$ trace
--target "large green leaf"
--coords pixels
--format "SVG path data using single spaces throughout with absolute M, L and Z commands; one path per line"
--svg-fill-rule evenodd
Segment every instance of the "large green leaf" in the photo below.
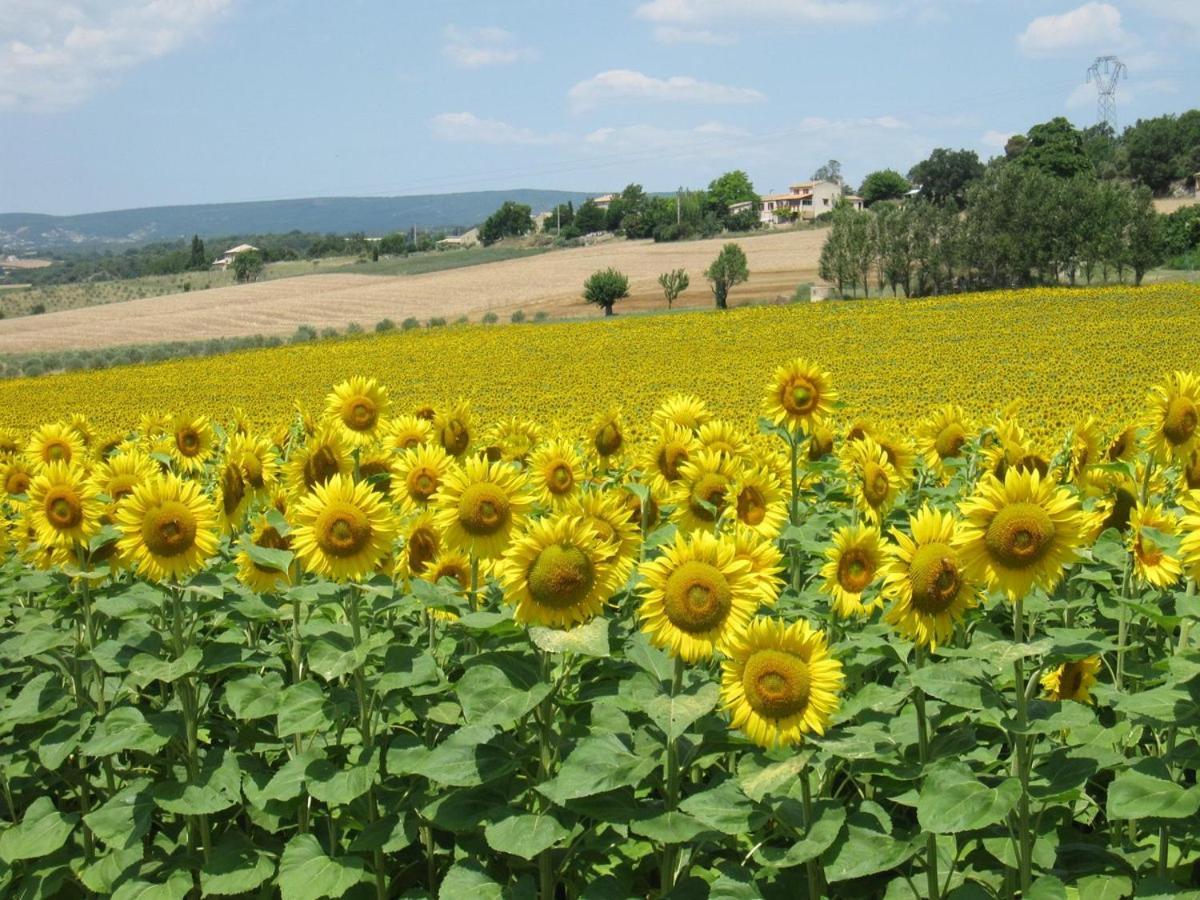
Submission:
M 111 709 L 103 720 L 97 723 L 91 737 L 80 749 L 85 756 L 99 757 L 108 756 L 121 752 L 134 750 L 149 754 L 156 754 L 171 738 L 171 732 L 158 722 L 148 722 L 140 710 L 130 705 Z
M 66 711 L 71 704 L 70 697 L 57 673 L 44 672 L 26 681 L 15 699 L 0 711 L 0 733 L 7 731 L 18 725 L 29 724 L 58 716 Z
M 662 730 L 669 741 L 678 738 L 697 720 L 715 708 L 720 696 L 720 686 L 714 682 L 703 682 L 691 690 L 679 693 L 672 697 L 670 694 L 658 694 L 648 699 L 644 706 L 644 710 L 658 728 Z
M 218 749 L 209 752 L 195 778 L 184 781 L 165 780 L 157 783 L 150 789 L 150 793 L 157 805 L 165 811 L 182 815 L 211 814 L 219 812 L 236 804 L 241 800 L 241 773 L 233 753 Z
M 316 799 L 331 806 L 345 805 L 367 792 L 373 783 L 379 767 L 378 755 L 361 747 L 355 762 L 342 767 L 325 758 L 317 758 L 305 770 L 305 780 L 309 793 Z
M 281 696 L 277 715 L 276 734 L 280 737 L 287 737 L 296 734 L 323 732 L 333 727 L 334 722 L 334 712 L 333 705 L 319 684 L 313 681 L 306 681 L 287 687 Z
M 652 817 L 635 821 L 630 824 L 630 831 L 636 834 L 657 842 L 679 844 L 691 841 L 699 835 L 711 829 L 690 815 L 677 811 L 666 811 Z
M 411 770 L 412 774 L 421 775 L 438 784 L 459 787 L 468 787 L 505 777 L 517 768 L 519 761 L 513 754 L 491 744 L 497 733 L 494 729 L 480 726 L 466 726 L 459 729 L 425 756 L 416 761 Z
M 596 617 L 588 622 L 570 629 L 561 629 L 538 627 L 529 627 L 530 640 L 540 649 L 550 653 L 564 653 L 569 652 L 591 657 L 608 657 L 610 653 L 608 634 L 609 621 L 602 617 Z
M 1143 760 L 1116 776 L 1108 789 L 1107 816 L 1111 819 L 1136 819 L 1149 817 L 1175 819 L 1193 817 L 1200 808 L 1200 786 L 1185 788 L 1172 780 L 1166 767 L 1158 760 Z
M 34 859 L 48 855 L 63 846 L 79 819 L 78 815 L 60 813 L 48 796 L 41 796 L 34 800 L 26 810 L 19 824 L 10 827 L 0 835 L 0 858 L 9 863 L 21 860 Z
M 140 778 L 129 782 L 103 804 L 84 817 L 84 821 L 98 838 L 113 847 L 122 848 L 140 844 L 141 838 L 149 831 L 154 804 L 149 788 L 153 782 L 148 778 Z
M 193 888 L 191 873 L 182 867 L 165 872 L 159 871 L 147 876 L 122 882 L 112 894 L 112 900 L 184 900 Z
M 830 882 L 845 881 L 895 869 L 919 850 L 918 842 L 895 840 L 886 828 L 887 817 L 876 805 L 864 803 L 860 811 L 847 815 L 843 838 L 839 836 L 821 858 L 826 878 Z
M 439 888 L 438 896 L 439 900 L 502 900 L 504 895 L 500 885 L 482 870 L 477 863 L 468 860 L 464 860 L 456 863 L 445 875 Z
M 253 890 L 275 875 L 275 864 L 270 854 L 255 848 L 246 837 L 235 832 L 214 848 L 208 861 L 203 864 L 200 875 L 202 896 L 245 894 Z
M 229 682 L 226 687 L 225 699 L 235 717 L 240 720 L 250 720 L 278 714 L 283 690 L 283 678 L 277 673 L 269 672 L 265 675 L 251 673 Z
M 354 856 L 333 858 L 327 855 L 315 837 L 310 834 L 301 834 L 293 837 L 287 844 L 280 859 L 276 881 L 283 900 L 317 900 L 324 897 L 341 897 L 364 877 L 364 866 L 362 860 Z
M 528 860 L 532 859 L 568 836 L 570 832 L 550 814 L 525 814 L 515 815 L 487 825 L 484 830 L 485 839 L 492 849 Z
M 924 830 L 937 834 L 948 834 L 983 828 L 1001 821 L 1013 808 L 1020 794 L 1020 784 L 1015 778 L 1006 778 L 993 788 L 979 781 L 965 764 L 957 761 L 946 760 L 936 764 L 927 771 L 917 804 L 918 821 Z
M 38 739 L 37 746 L 38 759 L 48 771 L 56 771 L 74 750 L 78 747 L 84 734 L 92 724 L 93 717 L 91 712 L 77 708 L 66 713 L 47 731 Z
M 148 654 L 139 654 L 130 659 L 129 670 L 133 679 L 141 687 L 156 681 L 171 683 L 196 670 L 204 654 L 199 647 L 191 646 L 180 657 L 173 659 L 164 659 Z
M 550 692 L 550 685 L 541 681 L 528 687 L 515 684 L 505 672 L 493 665 L 479 665 L 467 669 L 454 688 L 468 724 L 506 729 L 512 726 L 536 707 Z
M 818 857 L 832 846 L 841 831 L 846 819 L 846 813 L 841 804 L 830 800 L 820 800 L 813 804 L 813 819 L 804 837 L 787 848 L 779 848 L 767 845 L 761 848 L 756 856 L 766 865 L 781 869 L 802 865 Z
M 632 752 L 615 735 L 591 735 L 581 741 L 563 762 L 556 777 L 538 787 L 539 791 L 554 802 L 561 805 L 570 800 L 590 796 L 625 786 L 635 786 L 660 764 L 654 757 Z
M 734 780 L 727 780 L 714 788 L 693 794 L 680 803 L 680 809 L 716 831 L 731 835 L 752 833 L 763 826 L 768 816 L 756 808 L 754 803 L 744 795 Z
M 812 757 L 812 751 L 801 750 L 791 754 L 787 759 L 777 762 L 762 764 L 759 758 L 749 754 L 744 755 L 739 765 L 738 773 L 739 783 L 744 793 L 755 802 L 760 802 L 769 794 L 777 792 L 786 795 L 795 784 L 798 777 L 808 765 Z

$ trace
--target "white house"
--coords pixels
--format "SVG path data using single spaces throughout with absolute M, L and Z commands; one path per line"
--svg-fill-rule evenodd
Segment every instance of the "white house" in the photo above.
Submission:
M 863 198 L 853 195 L 843 195 L 841 184 L 833 181 L 808 181 L 790 185 L 787 193 L 770 194 L 763 197 L 760 218 L 765 225 L 775 225 L 786 224 L 796 220 L 809 221 L 826 212 L 831 212 L 838 202 L 843 200 L 859 210 L 863 209 Z
M 243 253 L 251 251 L 257 252 L 258 248 L 248 244 L 241 244 L 227 250 L 221 257 L 214 261 L 213 268 L 224 270 L 228 269 L 233 263 L 237 256 Z
M 479 233 L 477 228 L 473 228 L 460 235 L 446 237 L 436 243 L 436 249 L 453 249 L 471 247 L 479 244 Z

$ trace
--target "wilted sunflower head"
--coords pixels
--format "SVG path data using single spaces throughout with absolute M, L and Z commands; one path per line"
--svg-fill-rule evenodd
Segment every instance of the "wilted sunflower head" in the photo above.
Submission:
M 1200 377 L 1191 372 L 1177 371 L 1167 376 L 1161 384 L 1152 389 L 1146 400 L 1146 409 L 1142 422 L 1146 430 L 1146 447 L 1157 458 L 1164 461 L 1172 459 L 1187 459 L 1191 452 L 1200 445 Z
M 596 452 L 603 460 L 620 453 L 625 441 L 624 428 L 620 407 L 613 407 L 597 415 L 590 428 L 590 433 L 592 437 L 592 445 Z
M 469 400 L 459 400 L 450 409 L 438 411 L 433 420 L 433 432 L 438 442 L 449 455 L 456 458 L 461 458 L 469 448 L 472 437 L 472 420 Z
M 786 427 L 793 431 L 808 431 L 817 420 L 827 417 L 832 411 L 837 395 L 832 386 L 831 376 L 814 363 L 804 358 L 799 358 L 778 368 L 771 383 L 767 387 L 763 403 L 765 414 L 774 424 Z

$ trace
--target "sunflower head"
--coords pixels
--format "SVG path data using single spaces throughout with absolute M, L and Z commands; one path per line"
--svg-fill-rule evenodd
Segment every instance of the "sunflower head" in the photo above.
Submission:
M 9 497 L 23 496 L 27 493 L 35 474 L 31 465 L 22 458 L 10 457 L 0 463 L 0 480 L 2 480 L 4 492 Z
M 819 574 L 823 581 L 822 590 L 831 595 L 834 612 L 842 619 L 866 617 L 883 605 L 881 596 L 865 603 L 864 595 L 880 576 L 885 563 L 885 553 L 881 536 L 877 528 L 861 525 L 850 525 L 838 529 L 833 535 L 832 544 L 825 552 L 826 560 Z
M 178 417 L 173 420 L 173 442 L 170 452 L 173 461 L 178 470 L 184 473 L 199 472 L 203 470 L 213 449 L 214 443 L 214 432 L 206 415 L 194 418 Z
M 326 399 L 325 416 L 340 427 L 347 442 L 353 446 L 362 446 L 373 442 L 378 435 L 381 423 L 391 408 L 387 390 L 373 378 L 355 376 L 336 385 Z
M 118 506 L 116 523 L 122 534 L 119 545 L 122 556 L 131 561 L 138 574 L 155 581 L 179 580 L 198 571 L 217 550 L 216 512 L 211 501 L 194 482 L 181 480 L 173 474 L 152 478 L 138 485 Z
M 621 410 L 615 407 L 598 415 L 593 422 L 590 430 L 592 437 L 592 445 L 599 457 L 606 459 L 619 453 L 624 444 L 625 438 Z
M 431 420 L 411 415 L 400 415 L 386 421 L 382 426 L 382 442 L 385 447 L 397 451 L 404 451 L 430 442 L 433 431 Z
M 513 532 L 532 504 L 532 499 L 527 489 L 527 476 L 509 464 L 489 461 L 481 457 L 471 457 L 462 465 L 447 474 L 436 496 L 436 521 L 449 545 L 482 558 L 491 559 L 500 556 L 507 545 Z
M 673 489 L 671 497 L 676 506 L 672 518 L 681 531 L 712 530 L 719 518 L 736 496 L 732 491 L 739 474 L 739 468 L 733 458 L 725 454 L 701 450 L 681 466 L 679 481 Z
M 338 474 L 304 497 L 293 511 L 295 522 L 291 535 L 296 554 L 306 569 L 320 576 L 339 581 L 361 580 L 373 574 L 378 563 L 389 553 L 396 530 L 394 519 L 378 493 L 365 483 L 354 481 L 350 476 Z
M 433 421 L 433 432 L 443 449 L 452 457 L 461 458 L 470 446 L 473 426 L 469 401 L 460 400 L 449 409 L 437 412 Z
M 285 589 L 294 583 L 294 565 L 284 571 L 259 564 L 253 560 L 248 549 L 243 547 L 236 557 L 238 580 L 256 593 L 274 593 Z M 256 520 L 247 541 L 261 549 L 291 551 L 290 535 L 280 532 L 267 515 L 260 515 Z
M 1146 443 L 1147 449 L 1161 460 L 1186 459 L 1200 443 L 1200 377 L 1191 372 L 1176 371 L 1165 378 L 1163 383 L 1155 387 L 1147 397 L 1145 414 L 1142 423 L 1147 432 Z
M 83 471 L 61 462 L 46 465 L 29 485 L 29 501 L 26 510 L 36 531 L 39 543 L 46 547 L 67 548 L 86 543 L 98 530 L 102 508 L 97 498 L 97 492 Z
M 454 466 L 453 460 L 440 445 L 428 444 L 415 447 L 401 452 L 392 463 L 390 485 L 392 496 L 405 514 L 428 508 L 434 499 L 445 476 Z
M 810 426 L 806 454 L 809 461 L 814 462 L 821 460 L 832 453 L 834 448 L 834 432 L 820 420 Z
M 767 387 L 763 404 L 766 415 L 777 425 L 784 426 L 794 431 L 808 431 L 817 420 L 828 416 L 832 411 L 838 394 L 833 390 L 831 376 L 815 364 L 806 359 L 800 358 L 778 368 L 772 382 Z
M 326 425 L 310 436 L 304 443 L 293 450 L 286 464 L 288 487 L 295 496 L 301 496 L 328 482 L 336 475 L 350 473 L 352 465 L 350 450 L 343 440 L 340 428 Z
M 1092 702 L 1090 689 L 1096 683 L 1101 664 L 1099 656 L 1093 656 L 1082 659 L 1066 662 L 1047 672 L 1040 680 L 1047 699 L 1054 701 L 1068 700 L 1088 704 Z
M 1180 560 L 1169 550 L 1169 545 L 1178 536 L 1178 521 L 1173 514 L 1165 511 L 1160 503 L 1143 505 L 1138 502 L 1131 511 L 1127 547 L 1132 555 L 1134 572 L 1139 581 L 1161 589 L 1168 588 L 1180 578 L 1182 571 Z
M 67 423 L 44 424 L 33 432 L 25 449 L 27 461 L 36 469 L 53 463 L 78 464 L 82 462 L 85 452 L 84 445 L 77 431 Z
M 563 438 L 555 438 L 542 445 L 531 455 L 528 464 L 531 486 L 543 504 L 555 510 L 560 509 L 578 495 L 585 478 L 584 460 L 571 442 Z
M 651 417 L 651 424 L 661 430 L 673 425 L 687 431 L 694 432 L 711 419 L 712 415 L 704 401 L 695 395 L 680 393 L 669 396 L 656 408 Z
M 778 535 L 787 519 L 787 503 L 781 484 L 774 474 L 764 467 L 756 466 L 744 466 L 730 488 L 729 505 L 738 523 L 771 538 Z

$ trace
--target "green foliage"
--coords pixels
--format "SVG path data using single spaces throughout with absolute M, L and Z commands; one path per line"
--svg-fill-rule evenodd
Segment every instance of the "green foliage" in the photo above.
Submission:
M 497 211 L 487 218 L 480 228 L 480 239 L 485 246 L 507 237 L 518 237 L 533 231 L 534 227 L 530 206 L 506 200 Z
M 583 288 L 583 297 L 589 303 L 600 306 L 604 309 L 606 316 L 612 316 L 612 306 L 619 300 L 629 296 L 629 279 L 613 267 L 595 272 L 585 281 Z
M 735 243 L 727 243 L 722 248 L 717 257 L 705 272 L 713 293 L 716 307 L 721 310 L 727 308 L 728 293 L 733 287 L 748 280 L 750 275 L 744 251 Z
M 961 208 L 964 204 L 968 187 L 984 175 L 984 167 L 974 151 L 936 148 L 929 157 L 911 168 L 908 174 L 908 181 L 920 187 L 920 196 L 924 199 L 937 204 L 952 202 Z
M 815 170 L 812 175 L 812 180 L 817 181 L 825 181 L 838 182 L 842 181 L 841 165 L 839 161 L 835 159 L 830 159 L 829 161 Z
M 1165 191 L 1173 181 L 1191 179 L 1200 169 L 1200 110 L 1192 109 L 1178 116 L 1168 115 L 1138 121 L 1124 131 L 1121 142 L 1121 147 L 1127 159 L 1128 175 L 1157 193 Z
M 511 314 L 510 321 L 515 324 L 519 324 L 524 322 L 526 318 L 525 313 L 521 310 L 518 309 Z
M 902 198 L 910 188 L 909 182 L 899 173 L 891 169 L 884 169 L 867 174 L 858 193 L 863 197 L 865 205 L 869 207 L 880 200 L 889 200 Z
M 582 203 L 574 215 L 572 224 L 574 229 L 581 234 L 587 234 L 605 230 L 607 219 L 606 212 L 595 203 L 593 199 L 589 198 Z
M 689 288 L 690 281 L 687 271 L 681 268 L 660 274 L 657 281 L 663 290 L 665 298 L 670 309 L 674 301 L 681 294 Z
M 389 318 L 384 318 L 376 323 L 373 330 L 377 333 L 383 333 L 391 331 L 396 328 L 394 321 Z
M 265 265 L 260 252 L 256 250 L 248 250 L 236 255 L 232 264 L 235 280 L 239 283 L 246 283 L 256 281 L 263 272 Z
M 1086 152 L 1083 135 L 1065 117 L 1057 117 L 1049 121 L 1033 126 L 1029 131 L 1023 146 L 1013 159 L 1017 165 L 1038 170 L 1043 173 L 1061 178 L 1069 178 L 1094 172 L 1091 160 Z
M 206 252 L 204 242 L 200 239 L 198 235 L 194 235 L 191 244 L 189 263 L 188 268 L 192 270 L 204 271 L 210 266 L 210 260 Z

